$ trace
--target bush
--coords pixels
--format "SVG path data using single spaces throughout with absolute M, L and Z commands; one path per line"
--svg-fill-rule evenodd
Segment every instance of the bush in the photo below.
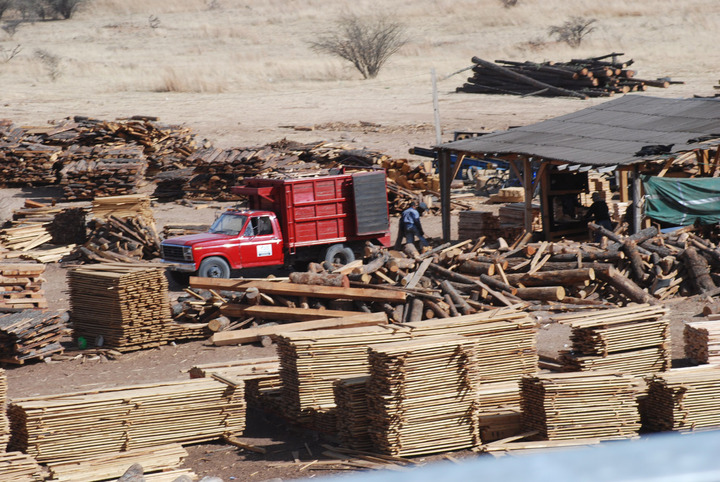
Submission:
M 0 17 L 1 19 L 3 15 L 6 10 L 7 10 L 12 6 L 13 0 L 0 0 Z
M 552 26 L 549 31 L 549 36 L 556 36 L 558 41 L 564 42 L 574 48 L 579 47 L 583 39 L 596 28 L 590 26 L 597 21 L 594 19 L 588 19 L 581 17 L 572 17 L 561 26 Z
M 500 0 L 502 4 L 505 8 L 510 8 L 515 6 L 518 4 L 518 0 Z
M 52 11 L 64 19 L 70 19 L 80 5 L 84 0 L 48 0 L 49 5 Z
M 362 19 L 354 15 L 349 15 L 338 21 L 336 30 L 310 42 L 311 48 L 316 51 L 331 54 L 351 62 L 362 75 L 364 79 L 375 78 L 386 61 L 403 46 L 407 43 L 404 27 L 399 23 L 391 21 L 384 17 L 378 17 L 372 20 Z

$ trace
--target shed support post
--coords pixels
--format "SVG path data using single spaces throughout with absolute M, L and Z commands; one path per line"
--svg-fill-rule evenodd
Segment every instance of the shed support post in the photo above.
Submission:
M 451 216 L 450 212 L 451 202 L 451 181 L 452 183 L 451 171 L 450 154 L 448 150 L 444 149 L 440 149 L 438 153 L 438 164 L 440 184 L 441 204 L 442 230 L 443 242 L 449 242 L 451 235 Z
M 642 229 L 641 223 L 642 219 L 642 208 L 641 204 L 642 198 L 642 189 L 639 170 L 636 164 L 633 168 L 632 203 L 633 201 L 633 225 L 634 223 L 633 235 Z
M 532 202 L 534 191 L 534 187 L 532 181 L 532 174 L 531 161 L 525 157 L 523 165 L 523 181 L 525 204 L 525 210 L 524 227 L 526 233 L 532 233 L 532 220 L 533 216 L 532 211 Z

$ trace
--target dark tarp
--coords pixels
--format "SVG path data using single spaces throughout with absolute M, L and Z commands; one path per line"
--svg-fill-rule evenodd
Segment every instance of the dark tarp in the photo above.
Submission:
M 657 221 L 664 222 L 676 225 L 706 224 L 720 223 L 720 178 L 695 178 L 689 179 L 643 176 L 642 180 L 645 193 L 645 215 Z

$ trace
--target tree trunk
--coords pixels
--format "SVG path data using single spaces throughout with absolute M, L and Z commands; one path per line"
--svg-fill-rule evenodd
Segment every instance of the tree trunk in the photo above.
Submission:
M 337 274 L 322 272 L 324 273 L 300 272 L 294 272 L 289 274 L 289 278 L 292 283 L 300 284 L 326 286 L 337 287 L 343 287 L 347 288 L 350 286 L 348 276 L 341 274 Z
M 682 258 L 685 262 L 685 267 L 694 285 L 699 293 L 709 292 L 717 288 L 711 278 L 709 264 L 705 258 L 701 256 L 694 247 L 687 247 L 683 253 Z

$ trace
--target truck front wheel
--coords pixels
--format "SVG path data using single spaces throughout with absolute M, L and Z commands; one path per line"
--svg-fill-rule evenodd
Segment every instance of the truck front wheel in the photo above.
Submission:
M 212 278 L 230 278 L 230 266 L 222 257 L 209 257 L 202 261 L 198 270 L 198 276 Z
M 353 252 L 350 248 L 345 246 L 341 244 L 337 244 L 329 247 L 326 252 L 325 261 L 331 264 L 345 265 L 355 260 L 355 256 Z

